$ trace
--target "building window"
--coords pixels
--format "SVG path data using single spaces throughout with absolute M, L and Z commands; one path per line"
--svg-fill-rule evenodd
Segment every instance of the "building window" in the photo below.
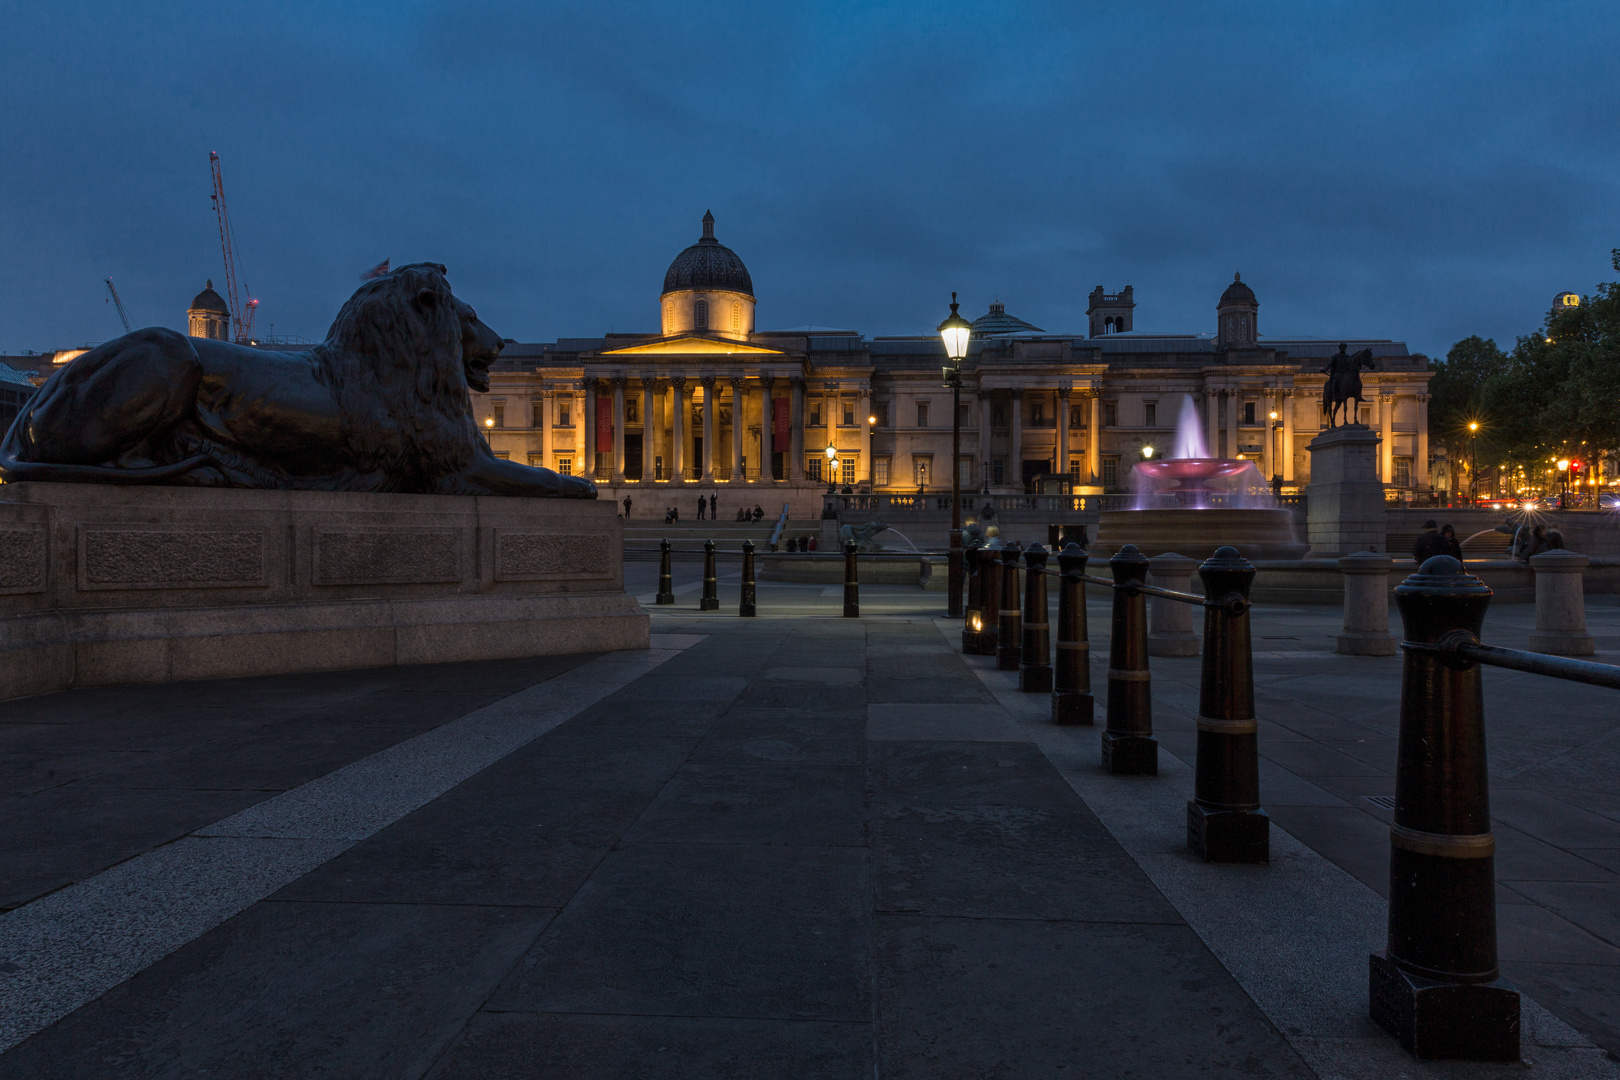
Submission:
M 571 399 L 567 398 L 561 398 L 558 402 L 558 427 L 571 427 L 570 410 Z
M 1103 427 L 1118 427 L 1118 410 L 1116 402 L 1103 402 L 1101 406 L 1101 419 Z
M 929 426 L 929 401 L 917 401 L 916 408 L 917 426 L 925 428 Z
M 1004 483 L 1005 469 L 1005 459 L 995 459 L 992 463 L 992 483 L 999 485 Z
M 1243 403 L 1243 412 L 1242 423 L 1246 426 L 1253 426 L 1256 422 L 1256 403 L 1252 401 Z
M 856 462 L 853 456 L 846 456 L 841 459 L 842 478 L 841 482 L 845 485 L 853 485 L 856 480 Z
M 494 404 L 493 408 L 494 427 L 504 428 L 505 410 L 503 404 Z
M 694 325 L 697 330 L 706 330 L 709 326 L 709 306 L 707 300 L 700 299 L 695 302 L 694 311 Z
M 1115 457 L 1105 457 L 1101 459 L 1102 475 L 1102 485 L 1106 488 L 1112 489 L 1118 487 L 1118 465 L 1119 459 Z
M 874 486 L 885 487 L 889 485 L 890 459 L 886 457 L 881 457 L 874 460 L 874 475 L 873 480 Z
M 822 465 L 823 457 L 820 455 L 807 455 L 806 460 L 805 469 L 807 478 L 813 481 L 820 481 L 822 476 Z
M 992 404 L 992 427 L 997 428 L 1007 428 L 1006 411 L 1005 404 Z
M 1148 401 L 1144 403 L 1144 426 L 1151 428 L 1158 427 L 1157 414 L 1157 401 Z
M 883 403 L 875 407 L 873 415 L 876 415 L 878 426 L 887 427 L 889 422 L 888 403 Z
M 569 457 L 559 457 L 557 460 L 557 472 L 563 475 L 572 475 L 572 459 Z
M 527 463 L 532 467 L 543 468 L 545 464 L 543 454 L 533 453 L 529 453 Z
M 855 409 L 853 401 L 844 401 L 842 404 L 842 425 L 846 427 L 851 427 L 855 425 Z
M 931 457 L 915 457 L 914 462 L 916 482 L 919 488 L 926 489 L 930 483 Z
M 510 460 L 510 451 L 494 451 L 494 455 L 497 459 L 506 460 Z
M 544 425 L 545 407 L 543 402 L 533 402 L 531 408 L 531 426 L 535 428 L 542 428 Z
M 1396 457 L 1393 461 L 1393 482 L 1395 486 L 1404 488 L 1412 486 L 1411 472 L 1412 468 L 1412 458 Z
M 738 333 L 741 329 L 741 324 L 742 310 L 740 302 L 733 301 L 731 305 L 731 329 L 733 333 Z
M 1077 483 L 1082 482 L 1082 459 L 1078 458 L 1070 458 L 1068 471 L 1072 481 Z
M 821 404 L 817 402 L 810 405 L 807 426 L 814 427 L 821 426 Z

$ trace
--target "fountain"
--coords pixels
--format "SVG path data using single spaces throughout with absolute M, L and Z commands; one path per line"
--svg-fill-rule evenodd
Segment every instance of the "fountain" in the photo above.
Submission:
M 1130 542 L 1149 555 L 1173 551 L 1193 558 L 1206 558 L 1222 545 L 1234 546 L 1249 559 L 1295 559 L 1304 556 L 1307 545 L 1297 540 L 1291 511 L 1277 506 L 1253 461 L 1210 457 L 1196 406 L 1190 395 L 1184 399 L 1171 456 L 1160 460 L 1144 460 L 1133 467 L 1131 480 L 1135 493 L 1133 509 L 1101 512 L 1096 544 L 1109 551 Z

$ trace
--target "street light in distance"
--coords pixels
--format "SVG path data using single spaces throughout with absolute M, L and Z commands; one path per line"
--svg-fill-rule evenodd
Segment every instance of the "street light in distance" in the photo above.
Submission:
M 951 503 L 952 514 L 948 556 L 948 596 L 947 617 L 960 618 L 963 614 L 963 587 L 964 573 L 960 500 L 961 388 L 961 366 L 967 354 L 973 326 L 958 313 L 957 293 L 953 292 L 949 315 L 938 327 L 949 363 L 943 370 L 945 385 L 951 388 L 953 396 L 952 416 L 953 438 L 951 463 L 952 498 Z

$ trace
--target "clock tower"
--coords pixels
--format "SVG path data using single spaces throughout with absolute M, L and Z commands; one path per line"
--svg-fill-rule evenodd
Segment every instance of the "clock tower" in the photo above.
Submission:
M 1216 350 L 1257 348 L 1258 339 L 1257 322 L 1258 302 L 1252 290 L 1242 282 L 1240 274 L 1234 274 L 1234 279 L 1221 296 L 1217 308 L 1218 320 Z

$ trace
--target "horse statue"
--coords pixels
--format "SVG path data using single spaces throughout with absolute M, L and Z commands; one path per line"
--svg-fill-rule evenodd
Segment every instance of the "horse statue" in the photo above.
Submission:
M 876 542 L 875 537 L 890 527 L 880 519 L 874 519 L 857 529 L 850 524 L 841 525 L 839 530 L 840 548 L 851 542 L 855 543 L 858 553 L 869 553 L 882 550 L 882 546 Z
M 1330 429 L 1337 426 L 1336 417 L 1341 405 L 1345 410 L 1345 426 L 1356 423 L 1362 398 L 1361 368 L 1374 369 L 1371 348 L 1365 348 L 1354 354 L 1347 353 L 1345 344 L 1341 343 L 1337 352 L 1321 371 L 1329 377 L 1324 385 L 1321 409 L 1328 419 Z M 1348 403 L 1355 402 L 1353 407 Z

